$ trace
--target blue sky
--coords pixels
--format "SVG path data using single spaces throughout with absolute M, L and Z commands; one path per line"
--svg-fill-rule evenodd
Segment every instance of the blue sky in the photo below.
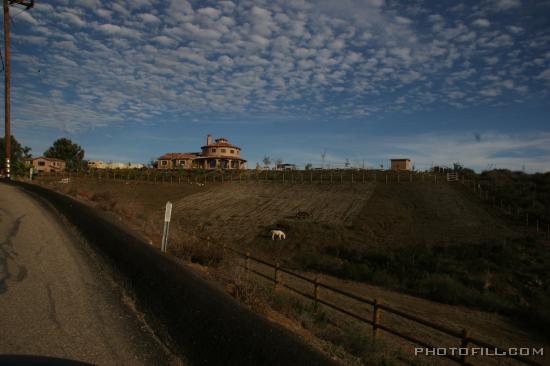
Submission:
M 36 7 L 24 13 L 12 6 L 12 127 L 17 138 L 38 156 L 58 137 L 68 137 L 84 147 L 88 159 L 147 162 L 163 153 L 197 151 L 209 134 L 225 137 L 242 148 L 251 168 L 266 155 L 302 165 L 309 162 L 320 165 L 322 151 L 326 151 L 326 163 L 341 164 L 347 159 L 353 165 L 376 167 L 394 157 L 410 157 L 418 169 L 457 162 L 479 170 L 491 167 L 550 172 L 550 0 L 421 1 L 355 0 L 188 1 L 184 0 L 80 0 L 36 1 Z

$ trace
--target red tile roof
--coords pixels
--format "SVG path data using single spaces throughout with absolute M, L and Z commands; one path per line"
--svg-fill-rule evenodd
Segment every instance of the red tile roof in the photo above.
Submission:
M 200 154 L 198 153 L 168 153 L 159 157 L 158 160 L 171 160 L 186 159 L 190 159 L 195 158 Z
M 47 160 L 50 161 L 54 161 L 61 162 L 65 163 L 65 161 L 61 159 L 45 157 L 41 156 L 40 157 L 30 158 L 29 160 L 33 161 L 39 159 Z
M 207 145 L 202 146 L 201 148 L 214 147 L 226 147 L 233 148 L 241 150 L 240 147 L 238 147 L 227 142 L 222 142 L 216 141 L 215 143 Z

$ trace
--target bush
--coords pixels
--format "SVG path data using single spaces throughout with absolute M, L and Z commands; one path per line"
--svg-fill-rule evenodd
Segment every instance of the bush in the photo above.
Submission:
M 94 193 L 90 198 L 91 201 L 96 202 L 98 203 L 98 207 L 101 209 L 106 210 L 112 210 L 116 207 L 117 202 L 112 196 L 110 192 L 106 191 L 98 193 Z
M 422 280 L 418 283 L 418 290 L 422 292 L 427 297 L 431 299 L 453 305 L 455 305 L 471 298 L 472 290 L 466 287 L 460 282 L 448 275 L 444 274 L 431 274 L 426 279 Z
M 207 242 L 206 244 L 197 240 L 185 240 L 184 242 L 180 242 L 169 248 L 170 251 L 177 257 L 186 259 L 192 262 L 207 266 L 217 266 L 223 259 L 223 250 L 214 244 Z

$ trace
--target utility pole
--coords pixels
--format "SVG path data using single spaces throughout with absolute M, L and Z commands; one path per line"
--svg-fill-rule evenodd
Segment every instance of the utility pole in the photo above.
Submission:
M 25 1 L 23 0 L 3 0 L 3 19 L 4 41 L 4 58 L 5 86 L 5 156 L 6 154 L 5 164 L 6 178 L 11 179 L 10 163 L 11 155 L 11 112 L 10 108 L 11 104 L 10 95 L 10 33 L 9 22 L 10 18 L 9 13 L 9 6 L 15 4 L 19 4 L 25 7 L 27 10 L 34 6 L 34 0 Z
M 3 0 L 3 17 L 4 39 L 4 51 L 5 59 L 4 63 L 5 79 L 5 167 L 6 177 L 10 180 L 10 169 L 11 147 L 10 114 L 10 45 L 9 22 L 9 7 L 8 0 Z

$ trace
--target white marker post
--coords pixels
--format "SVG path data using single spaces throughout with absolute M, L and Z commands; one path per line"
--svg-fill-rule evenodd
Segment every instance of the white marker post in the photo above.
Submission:
M 29 171 L 29 180 L 32 181 L 33 175 L 33 168 L 31 167 Z
M 169 225 L 171 217 L 172 205 L 172 203 L 168 201 L 166 204 L 163 233 L 161 248 L 162 253 L 167 251 L 168 238 L 169 230 Z

